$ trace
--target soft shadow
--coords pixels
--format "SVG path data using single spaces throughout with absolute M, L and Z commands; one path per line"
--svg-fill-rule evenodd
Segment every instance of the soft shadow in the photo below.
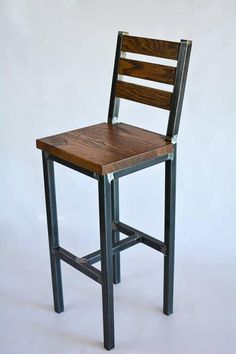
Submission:
M 87 337 L 79 335 L 78 333 L 74 334 L 70 332 L 66 332 L 64 329 L 60 330 L 52 328 L 45 327 L 35 323 L 35 327 L 37 327 L 37 332 L 48 335 L 51 337 L 55 337 L 57 341 L 58 340 L 67 342 L 71 344 L 73 343 L 77 345 L 82 344 L 95 348 L 100 349 L 98 348 L 103 349 L 103 344 L 101 339 L 101 341 L 95 340 L 92 338 Z
M 53 305 L 48 304 L 37 301 L 28 300 L 26 301 L 26 300 L 24 301 L 25 305 L 29 306 L 35 309 L 40 309 L 48 312 L 49 311 L 54 311 Z
M 15 305 L 19 305 L 20 309 L 21 307 L 25 307 L 29 308 L 30 307 L 34 309 L 40 309 L 46 311 L 50 311 L 54 310 L 52 304 L 44 303 L 37 300 L 32 300 L 32 298 L 27 298 L 17 297 L 11 294 L 9 295 L 8 293 L 7 298 L 11 300 L 10 301 L 14 302 Z
M 129 306 L 140 310 L 141 309 L 145 311 L 149 311 L 153 313 L 153 312 L 162 313 L 163 311 L 162 307 L 150 304 L 148 301 L 144 303 L 145 302 L 142 302 L 140 298 L 127 298 L 127 295 L 119 296 L 116 295 L 115 300 L 117 303 L 124 304 Z

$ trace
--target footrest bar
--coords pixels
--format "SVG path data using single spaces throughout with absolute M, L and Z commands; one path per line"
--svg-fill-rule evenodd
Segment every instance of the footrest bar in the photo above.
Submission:
M 166 255 L 167 248 L 165 244 L 161 241 L 151 236 L 147 235 L 143 235 L 141 238 L 141 242 L 146 245 Z
M 113 227 L 114 229 L 119 231 L 124 234 L 130 236 L 134 236 L 134 235 L 140 238 L 140 242 L 144 243 L 146 245 L 159 251 L 165 255 L 166 255 L 166 252 L 167 248 L 164 242 L 161 241 L 138 230 L 127 225 L 121 222 L 117 222 L 119 223 L 115 223 Z
M 94 280 L 100 284 L 102 283 L 101 276 L 101 272 L 90 264 L 87 259 L 83 258 L 80 258 L 74 255 L 61 247 L 58 247 L 54 249 L 54 254 L 62 260 L 89 277 Z
M 141 241 L 139 236 L 137 235 L 131 235 L 131 236 L 117 242 L 113 244 L 113 254 L 119 253 L 120 252 L 140 242 Z
M 122 251 L 140 242 L 140 237 L 136 235 L 131 235 L 131 236 L 117 242 L 113 244 L 113 255 Z M 89 264 L 93 264 L 101 260 L 101 255 L 100 250 L 98 250 L 83 257 L 82 259 L 88 260 Z
M 101 259 L 101 252 L 102 251 L 98 250 L 83 257 L 83 259 L 86 259 L 89 263 L 90 264 L 92 265 L 93 264 L 100 261 Z

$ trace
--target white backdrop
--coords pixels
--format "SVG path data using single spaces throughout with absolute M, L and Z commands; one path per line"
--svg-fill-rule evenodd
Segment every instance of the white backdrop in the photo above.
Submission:
M 231 0 L 200 1 L 194 0 L 168 1 L 154 0 L 138 1 L 78 0 L 0 0 L 0 102 L 1 130 L 0 147 L 1 171 L 0 175 L 1 197 L 1 258 L 3 276 L 0 288 L 2 295 L 1 305 L 4 322 L 1 334 L 0 353 L 41 353 L 47 340 L 49 353 L 82 353 L 100 351 L 101 332 L 97 333 L 95 327 L 91 338 L 97 335 L 98 344 L 94 343 L 92 349 L 84 339 L 88 333 L 75 325 L 72 339 L 60 342 L 61 336 L 56 337 L 50 332 L 42 329 L 47 318 L 52 315 L 49 308 L 42 312 L 42 304 L 51 304 L 51 296 L 41 158 L 40 151 L 35 149 L 35 139 L 96 123 L 106 121 L 117 32 L 122 29 L 133 35 L 178 41 L 182 38 L 193 40 L 193 45 L 178 144 L 176 252 L 176 315 L 172 316 L 172 321 L 178 321 L 178 313 L 188 313 L 189 317 L 183 318 L 184 332 L 192 328 L 189 345 L 186 350 L 184 339 L 173 343 L 167 352 L 198 353 L 208 345 L 208 354 L 236 353 L 233 332 L 235 328 L 235 250 L 236 169 L 235 162 L 235 103 L 236 81 L 235 58 L 236 2 Z M 98 229 L 97 186 L 95 181 L 62 167 L 55 167 L 58 197 L 58 211 L 62 245 L 80 256 L 99 247 Z M 163 165 L 121 179 L 121 220 L 162 239 L 163 229 Z M 127 252 L 121 271 L 128 281 L 116 288 L 126 287 L 128 295 L 132 290 L 129 285 L 138 273 L 140 278 L 133 296 L 149 283 L 153 284 L 158 276 L 157 290 L 159 298 L 157 305 L 161 310 L 162 257 L 140 246 Z M 164 131 L 167 121 L 166 112 L 130 102 L 121 102 L 120 120 L 156 131 Z M 84 303 L 78 295 L 84 288 L 92 286 L 84 278 L 65 266 L 64 271 L 68 300 L 78 313 L 71 311 L 70 320 L 78 323 L 81 306 L 86 308 L 97 294 Z M 140 337 L 136 349 L 132 339 L 122 342 L 123 332 L 119 332 L 120 352 L 155 351 L 157 333 L 150 337 L 148 343 Z M 53 326 L 60 326 L 60 333 L 65 333 L 66 318 L 53 317 Z M 147 289 L 141 303 L 152 301 L 156 306 L 156 294 L 151 300 Z M 42 323 L 41 330 L 33 330 L 31 319 L 36 323 L 39 316 Z M 117 332 L 129 320 L 118 317 Z M 132 318 L 141 305 L 126 311 Z M 27 343 L 33 335 L 36 345 L 29 349 Z M 159 261 L 153 277 L 145 275 L 155 267 Z M 147 322 L 153 316 L 162 317 L 161 311 L 155 315 L 148 313 Z M 142 320 L 138 317 L 130 323 L 131 327 Z M 172 333 L 173 338 L 182 338 L 178 331 Z M 204 307 L 204 317 L 198 317 Z M 165 331 L 170 330 L 164 321 Z M 91 316 L 97 314 L 95 307 Z M 166 350 L 163 342 L 162 354 Z M 17 336 L 13 343 L 11 336 Z M 132 330 L 130 336 L 136 338 Z M 88 322 L 88 328 L 94 327 Z M 204 340 L 198 341 L 198 335 Z M 215 331 L 209 329 L 214 325 Z

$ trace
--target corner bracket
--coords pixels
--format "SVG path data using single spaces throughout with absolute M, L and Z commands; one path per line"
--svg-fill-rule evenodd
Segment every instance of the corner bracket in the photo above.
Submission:
M 173 143 L 171 144 L 176 144 L 177 142 L 178 135 L 177 134 L 172 137 L 166 136 L 166 139 L 167 141 Z
M 107 176 L 109 184 L 110 183 L 114 180 L 114 174 L 112 173 L 108 173 Z

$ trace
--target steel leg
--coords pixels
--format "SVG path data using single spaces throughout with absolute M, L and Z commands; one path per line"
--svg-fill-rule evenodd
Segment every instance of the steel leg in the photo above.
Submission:
M 99 176 L 99 205 L 100 227 L 101 260 L 102 284 L 102 292 L 103 314 L 104 345 L 105 348 L 109 350 L 114 347 L 114 316 L 113 293 L 113 275 L 112 242 L 112 221 L 111 198 L 111 182 L 109 182 L 107 174 L 106 176 Z
M 164 259 L 164 293 L 163 310 L 164 314 L 169 315 L 173 312 L 173 298 L 174 276 L 174 259 L 175 237 L 175 207 L 176 185 L 176 143 L 175 145 L 173 157 L 174 155 L 173 160 L 169 160 L 165 162 L 165 224 L 164 228 L 165 242 L 167 249 L 167 253 Z
M 119 222 L 119 181 L 120 180 L 116 179 L 111 182 L 112 202 L 112 221 L 115 222 Z M 116 284 L 120 283 L 121 279 L 120 274 L 120 253 L 115 254 L 117 255 L 113 255 L 113 283 Z M 113 230 L 112 232 L 112 236 L 113 244 L 118 241 L 120 240 L 120 235 L 118 230 Z
M 56 200 L 55 189 L 54 168 L 53 161 L 49 159 L 47 153 L 43 152 L 42 154 L 43 160 L 44 181 L 47 218 L 48 231 L 49 245 L 50 259 L 51 265 L 52 285 L 53 289 L 54 307 L 55 311 L 59 313 L 64 311 L 63 298 L 62 285 L 61 270 L 60 259 L 55 256 L 53 250 L 55 247 L 59 246 L 58 232 L 57 215 Z

